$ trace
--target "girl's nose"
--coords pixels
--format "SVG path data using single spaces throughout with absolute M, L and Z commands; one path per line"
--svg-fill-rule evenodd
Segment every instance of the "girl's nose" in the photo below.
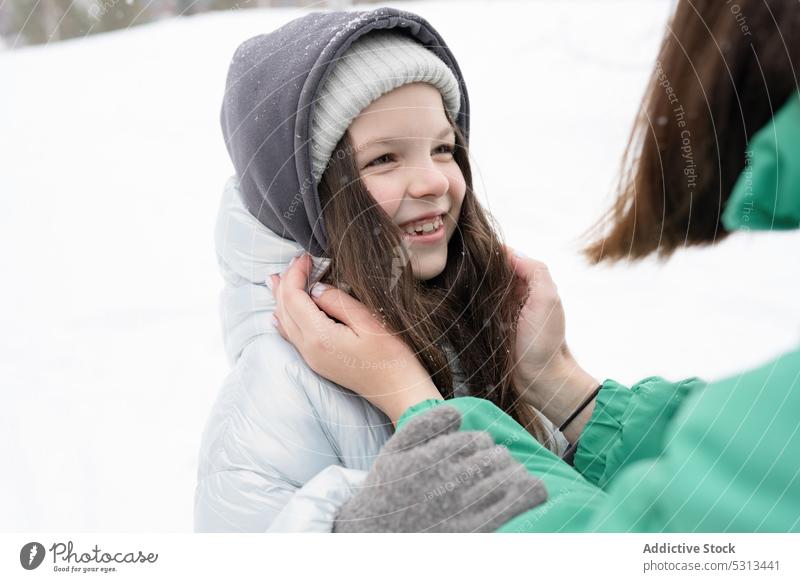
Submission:
M 448 191 L 449 185 L 449 181 L 446 175 L 439 170 L 431 161 L 430 163 L 413 167 L 408 169 L 409 175 L 408 174 L 409 181 L 407 191 L 409 196 L 413 197 L 436 196 L 442 196 Z

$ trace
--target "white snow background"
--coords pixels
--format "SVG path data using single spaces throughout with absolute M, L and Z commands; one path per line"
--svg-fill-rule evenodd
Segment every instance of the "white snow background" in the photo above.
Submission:
M 4 531 L 190 531 L 198 445 L 206 414 L 227 371 L 217 311 L 220 283 L 213 244 L 213 228 L 222 186 L 232 171 L 218 122 L 228 62 L 240 41 L 275 28 L 305 12 L 296 8 L 222 12 L 169 20 L 127 30 L 0 54 L 0 466 L 0 528 Z M 658 0 L 555 1 L 438 1 L 391 4 L 423 14 L 444 35 L 462 66 L 472 103 L 472 154 L 477 186 L 511 244 L 549 264 L 566 306 L 569 344 L 585 367 L 599 378 L 611 377 L 629 383 L 648 375 L 718 377 L 757 364 L 800 340 L 800 238 L 795 234 L 736 235 L 716 249 L 683 251 L 663 268 L 651 261 L 634 267 L 588 268 L 578 255 L 579 236 L 608 204 L 622 150 L 648 78 L 672 3 Z

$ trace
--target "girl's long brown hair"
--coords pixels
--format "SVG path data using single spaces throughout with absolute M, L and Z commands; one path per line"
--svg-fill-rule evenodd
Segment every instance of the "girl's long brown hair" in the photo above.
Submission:
M 464 136 L 448 114 L 448 119 L 456 134 L 455 160 L 463 173 L 467 186 L 456 229 L 449 242 L 447 263 L 442 273 L 431 280 L 419 281 L 413 275 L 411 264 L 399 228 L 377 204 L 360 179 L 354 156 L 354 148 L 346 133 L 337 145 L 320 183 L 319 191 L 329 246 L 330 265 L 322 280 L 345 290 L 382 318 L 384 323 L 411 347 L 445 399 L 454 396 L 454 379 L 445 348 L 452 347 L 471 395 L 488 399 L 510 415 L 542 443 L 549 444 L 550 435 L 531 407 L 522 399 L 520 389 L 513 381 L 515 324 L 519 311 L 525 300 L 527 287 L 509 265 L 499 237 L 473 191 L 471 171 Z
M 764 125 L 797 87 L 796 63 L 800 64 L 800 2 L 793 0 L 680 0 L 661 46 L 657 62 L 623 160 L 617 199 L 604 217 L 587 233 L 591 242 L 584 251 L 591 262 L 637 259 L 655 253 L 665 259 L 680 247 L 712 243 L 728 235 L 719 219 L 735 182 L 745 166 L 745 151 L 750 137 Z

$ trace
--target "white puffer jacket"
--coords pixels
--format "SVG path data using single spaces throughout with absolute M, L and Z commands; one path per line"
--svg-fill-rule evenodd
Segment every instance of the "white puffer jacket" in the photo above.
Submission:
M 284 271 L 292 257 L 302 253 L 301 245 L 279 237 L 256 220 L 241 202 L 238 179 L 233 175 L 225 185 L 216 228 L 216 249 L 225 287 L 221 295 L 221 316 L 225 348 L 231 368 L 208 419 L 202 439 L 194 511 L 194 531 L 263 532 L 267 530 L 330 529 L 336 509 L 349 495 L 350 485 L 358 483 L 393 430 L 389 419 L 362 398 L 318 376 L 305 363 L 293 346 L 282 339 L 270 321 L 276 303 L 265 282 L 269 274 Z M 315 261 L 316 268 L 324 267 L 323 260 Z M 300 491 L 304 499 L 294 499 Z
M 331 531 L 336 512 L 360 483 L 393 429 L 388 418 L 364 399 L 323 378 L 310 369 L 295 348 L 279 335 L 270 321 L 276 303 L 265 282 L 269 274 L 284 271 L 292 257 L 302 254 L 302 247 L 273 233 L 254 218 L 241 202 L 238 177 L 232 176 L 225 185 L 216 227 L 216 250 L 225 285 L 221 298 L 221 315 L 225 348 L 232 367 L 211 410 L 202 438 L 194 508 L 194 530 L 200 532 Z M 469 394 L 452 357 L 456 396 Z M 315 259 L 315 274 L 326 266 L 326 259 Z

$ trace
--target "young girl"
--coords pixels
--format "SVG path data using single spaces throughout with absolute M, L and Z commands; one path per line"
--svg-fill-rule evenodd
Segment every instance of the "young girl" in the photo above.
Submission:
M 343 363 L 365 379 L 374 373 L 422 379 L 407 392 L 410 398 L 447 398 L 472 394 L 496 403 L 545 445 L 560 452 L 567 444 L 553 436 L 552 426 L 521 398 L 519 382 L 513 373 L 514 323 L 527 288 L 509 267 L 501 241 L 474 195 L 468 158 L 469 101 L 458 64 L 440 36 L 422 17 L 386 7 L 367 12 L 312 13 L 240 45 L 231 63 L 222 111 L 223 134 L 237 173 L 227 184 L 217 229 L 217 252 L 227 285 L 221 302 L 226 349 L 232 369 L 212 411 L 203 436 L 194 511 L 196 531 L 330 530 L 334 510 L 371 465 L 402 410 L 397 395 L 375 395 L 371 403 L 317 375 L 281 335 L 292 322 L 269 323 L 275 304 L 268 275 L 282 271 L 304 249 L 315 258 L 309 287 L 317 282 L 343 288 L 380 316 L 380 327 L 402 338 L 405 348 L 391 358 L 371 359 L 368 353 L 350 355 Z M 323 347 L 330 338 L 312 327 L 292 331 Z

